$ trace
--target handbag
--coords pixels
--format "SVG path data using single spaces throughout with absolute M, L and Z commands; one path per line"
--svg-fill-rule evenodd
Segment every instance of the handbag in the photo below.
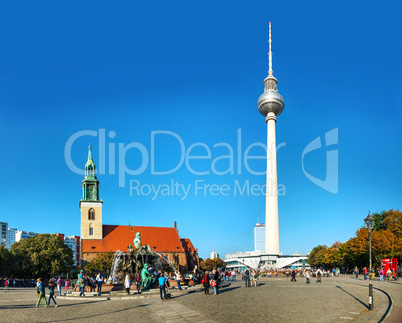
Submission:
M 217 286 L 217 282 L 215 280 L 211 280 L 210 282 L 210 286 L 215 287 Z

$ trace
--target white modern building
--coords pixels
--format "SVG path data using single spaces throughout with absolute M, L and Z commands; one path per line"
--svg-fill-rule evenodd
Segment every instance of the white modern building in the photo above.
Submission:
M 310 268 L 307 262 L 308 257 L 304 255 L 293 254 L 295 255 L 271 255 L 261 252 L 255 252 L 238 252 L 231 254 L 225 254 L 225 261 L 227 269 L 242 269 L 249 268 L 265 270 L 291 269 L 295 269 Z
M 8 227 L 8 223 L 2 222 L 0 222 L 0 245 L 7 247 L 7 241 Z
M 10 249 L 12 244 L 15 242 L 16 242 L 16 236 L 17 228 L 8 228 L 7 243 L 7 249 Z
M 15 234 L 15 242 L 17 242 L 21 240 L 22 239 L 27 239 L 31 237 L 39 235 L 40 233 L 31 232 L 27 231 L 17 230 Z
M 261 252 L 265 252 L 265 224 L 257 223 L 256 224 L 254 228 L 254 251 L 257 252 L 257 251 Z
M 214 250 L 210 253 L 210 259 L 212 259 L 219 258 L 219 254 Z

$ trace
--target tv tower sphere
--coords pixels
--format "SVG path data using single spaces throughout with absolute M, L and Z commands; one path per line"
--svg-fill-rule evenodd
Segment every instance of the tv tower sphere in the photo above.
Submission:
M 264 89 L 264 93 L 259 97 L 257 105 L 258 109 L 263 116 L 267 117 L 268 113 L 272 112 L 277 116 L 281 114 L 284 108 L 285 104 L 282 96 L 277 90 L 277 79 L 273 76 L 272 63 L 272 57 L 271 42 L 272 44 L 271 35 L 271 23 L 269 23 L 269 68 L 268 77 L 264 81 L 265 88 Z

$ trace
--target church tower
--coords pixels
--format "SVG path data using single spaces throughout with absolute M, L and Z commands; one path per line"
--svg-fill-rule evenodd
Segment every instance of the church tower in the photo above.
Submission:
M 81 219 L 81 239 L 103 239 L 102 224 L 102 207 L 103 201 L 99 199 L 99 182 L 96 176 L 96 167 L 92 157 L 92 150 L 90 145 L 89 147 L 88 156 L 88 160 L 85 165 L 85 176 L 82 182 L 83 196 L 80 201 Z

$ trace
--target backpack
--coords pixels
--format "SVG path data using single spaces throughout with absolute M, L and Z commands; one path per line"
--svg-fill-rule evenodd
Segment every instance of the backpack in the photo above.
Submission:
M 248 276 L 249 276 L 249 272 L 248 268 L 245 272 L 245 275 Z

